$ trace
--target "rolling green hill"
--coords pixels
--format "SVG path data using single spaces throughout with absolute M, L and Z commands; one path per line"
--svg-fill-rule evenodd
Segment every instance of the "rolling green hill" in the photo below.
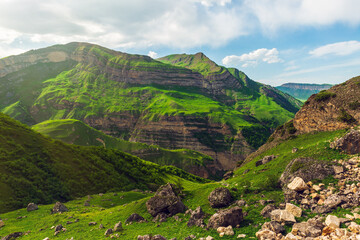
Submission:
M 201 175 L 212 179 L 221 177 L 224 172 L 218 172 L 210 167 L 214 160 L 210 157 L 195 151 L 187 149 L 168 150 L 157 146 L 134 142 L 131 142 L 109 136 L 89 126 L 78 120 L 72 119 L 63 119 L 61 120 L 49 120 L 32 126 L 32 129 L 45 135 L 55 139 L 61 140 L 67 143 L 84 146 L 103 146 L 106 148 L 111 148 L 123 151 L 139 157 L 142 159 L 150 161 L 162 165 L 172 165 L 196 175 Z
M 101 147 L 85 147 L 66 144 L 60 141 L 45 137 L 5 115 L 0 112 L 0 212 L 3 212 L 23 207 L 30 202 L 45 203 L 50 203 L 56 200 L 64 201 L 88 194 L 118 190 L 128 190 L 137 188 L 144 189 L 153 189 L 160 184 L 164 184 L 168 176 L 177 175 L 195 181 L 203 181 L 202 178 L 196 177 L 174 167 L 162 167 L 156 164 L 142 160 L 131 155 L 112 149 L 105 149 Z

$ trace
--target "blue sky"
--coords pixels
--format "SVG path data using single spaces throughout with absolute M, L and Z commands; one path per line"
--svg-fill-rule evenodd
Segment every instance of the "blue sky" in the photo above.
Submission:
M 202 52 L 219 64 L 229 67 L 235 67 L 244 72 L 251 78 L 257 81 L 275 86 L 288 82 L 319 83 L 340 83 L 352 77 L 360 75 L 360 0 L 130 0 L 46 0 L 0 0 L 0 58 L 30 50 L 55 44 L 76 41 L 90 42 L 124 52 L 149 55 L 155 58 L 175 53 L 191 53 Z

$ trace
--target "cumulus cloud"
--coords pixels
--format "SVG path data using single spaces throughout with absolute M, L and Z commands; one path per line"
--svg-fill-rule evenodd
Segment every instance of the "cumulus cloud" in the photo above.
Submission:
M 187 48 L 205 45 L 215 47 L 225 44 L 229 41 L 247 33 L 248 25 L 240 7 L 234 5 L 231 9 L 223 6 L 231 4 L 231 0 L 182 0 L 178 1 L 158 0 L 149 1 L 145 0 L 120 1 L 104 0 L 79 0 L 75 1 L 69 0 L 58 1 L 54 0 L 43 1 L 39 0 L 34 0 L 30 2 L 26 0 L 14 0 L 10 1 L 0 1 L 0 33 L 2 28 L 9 29 L 13 32 L 9 32 L 3 41 L 11 42 L 17 37 L 25 37 L 35 42 L 60 43 L 74 41 L 82 41 L 93 42 L 113 48 L 122 47 L 135 47 L 142 48 L 156 45 L 180 48 Z M 20 36 L 13 34 L 20 32 Z
M 158 55 L 157 53 L 153 51 L 149 51 L 148 54 L 148 56 L 154 59 L 155 59 L 159 56 Z
M 359 4 L 358 0 L 290 0 L 245 0 L 244 5 L 255 18 L 258 21 L 264 32 L 272 33 L 284 28 L 291 29 L 301 26 L 311 26 L 315 27 L 324 26 L 336 23 L 344 23 L 352 25 L 358 25 L 360 22 L 360 17 L 357 6 Z
M 309 54 L 315 57 L 321 57 L 327 55 L 331 55 L 344 56 L 352 54 L 356 52 L 360 51 L 360 42 L 358 41 L 344 41 L 346 42 L 341 42 L 330 44 L 325 45 L 317 48 L 309 52 Z
M 278 57 L 279 53 L 277 49 L 276 48 L 270 49 L 262 48 L 256 50 L 249 53 L 243 54 L 239 56 L 234 55 L 226 56 L 222 61 L 223 64 L 229 66 L 229 65 L 236 66 L 241 65 L 242 67 L 246 67 L 253 66 L 257 65 L 259 61 L 262 62 L 268 63 L 268 64 L 281 62 L 284 61 Z

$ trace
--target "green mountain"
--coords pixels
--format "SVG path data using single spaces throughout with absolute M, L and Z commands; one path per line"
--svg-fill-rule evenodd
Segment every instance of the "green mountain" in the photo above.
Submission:
M 133 156 L 114 149 L 105 149 L 101 147 L 88 147 L 69 145 L 42 135 L 0 112 L 0 213 L 26 206 L 29 202 L 50 203 L 56 200 L 64 201 L 88 194 L 117 190 L 144 189 L 154 189 L 161 184 L 165 183 L 169 177 L 181 176 L 192 181 L 204 181 L 201 179 L 174 167 L 162 167 L 156 164 L 142 160 Z
M 122 151 L 139 157 L 142 159 L 162 165 L 170 165 L 175 166 L 196 175 L 214 179 L 222 176 L 223 172 L 216 171 L 216 168 L 211 168 L 211 165 L 214 164 L 214 160 L 208 156 L 192 150 L 186 149 L 182 149 L 170 150 L 162 148 L 158 146 L 135 142 L 131 142 L 109 136 L 89 126 L 78 120 L 70 119 L 63 119 L 59 120 L 48 120 L 32 126 L 32 129 L 45 135 L 55 139 L 61 140 L 67 143 L 84 146 L 102 146 L 106 148 L 110 148 L 117 149 Z
M 211 165 L 221 172 L 230 169 L 261 145 L 276 127 L 292 118 L 302 103 L 276 89 L 250 80 L 245 74 L 235 69 L 227 69 L 217 65 L 201 53 L 193 55 L 173 55 L 159 61 L 140 55 L 132 55 L 111 50 L 95 45 L 84 43 L 71 43 L 32 51 L 16 56 L 8 57 L 0 60 L 0 109 L 21 122 L 32 125 L 48 120 L 77 119 L 106 134 L 125 140 L 144 143 L 170 149 L 191 149 L 210 156 L 215 160 Z
M 319 92 L 323 90 L 326 90 L 332 87 L 334 85 L 328 84 L 314 84 L 294 83 L 287 83 L 277 87 L 276 88 L 298 99 L 303 101 L 307 100 L 310 96 Z

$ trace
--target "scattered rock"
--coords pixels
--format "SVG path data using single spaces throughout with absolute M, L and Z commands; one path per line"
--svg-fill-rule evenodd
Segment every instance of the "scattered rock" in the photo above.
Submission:
M 205 218 L 205 214 L 202 210 L 200 206 L 193 211 L 192 211 L 191 215 L 187 224 L 188 227 L 194 226 L 205 227 L 204 218 Z
M 257 232 L 256 233 L 256 237 L 260 240 L 276 240 L 277 234 L 275 232 L 268 230 L 261 230 Z
M 220 237 L 223 237 L 225 235 L 229 236 L 233 236 L 235 234 L 233 230 L 233 228 L 231 225 L 227 227 L 219 227 L 217 228 L 217 232 L 218 232 Z
M 56 202 L 52 210 L 51 211 L 52 214 L 57 213 L 63 212 L 67 212 L 68 210 L 68 208 L 63 204 L 59 202 Z
M 295 148 L 292 149 L 292 153 L 294 153 L 298 152 L 298 148 L 293 147 Z
M 55 227 L 55 232 L 60 231 L 63 229 L 63 226 L 60 224 Z
M 234 172 L 233 174 L 233 171 L 229 171 L 227 172 L 223 175 L 223 179 L 226 180 L 233 176 Z
M 12 233 L 0 239 L 3 240 L 11 240 L 19 237 L 23 235 L 23 233 L 21 232 L 16 232 Z
M 181 199 L 178 195 L 179 193 L 179 189 L 178 189 L 173 185 L 169 183 L 168 184 L 161 186 L 156 193 L 154 197 L 150 198 L 146 203 L 147 209 L 150 214 L 154 217 L 156 217 L 159 213 L 163 213 L 167 215 L 169 217 L 175 215 L 175 214 L 184 212 L 186 208 L 184 204 L 182 203 Z
M 280 233 L 285 232 L 285 228 L 279 223 L 275 221 L 271 221 L 269 222 L 265 222 L 262 227 L 261 230 L 269 230 L 276 233 Z
M 292 182 L 287 185 L 287 187 L 291 190 L 298 191 L 302 191 L 308 188 L 308 187 L 302 178 L 298 177 L 296 177 Z
M 5 226 L 5 224 L 3 220 L 0 220 L 0 228 Z
M 286 205 L 285 210 L 287 211 L 296 217 L 301 217 L 302 213 L 302 209 L 299 207 L 295 206 L 295 205 L 290 203 L 286 203 Z
M 146 222 L 146 221 L 143 217 L 136 213 L 133 213 L 133 214 L 129 216 L 125 222 L 125 223 L 140 222 Z
M 236 205 L 240 207 L 245 206 L 246 205 L 246 201 L 242 199 L 237 201 L 236 200 Z
M 122 231 L 123 230 L 121 221 L 119 221 L 119 222 L 115 224 L 113 231 L 115 232 Z
M 282 222 L 290 222 L 295 223 L 296 221 L 294 215 L 285 210 L 275 209 L 277 210 L 274 210 L 270 213 L 272 222 L 273 221 Z
M 268 204 L 270 205 L 265 206 L 261 212 L 261 215 L 264 217 L 269 218 L 271 217 L 270 213 L 274 210 L 276 209 L 274 205 L 272 204 Z
M 230 191 L 226 188 L 224 188 L 220 187 L 222 188 L 217 188 L 213 191 L 210 194 L 208 198 L 211 207 L 216 208 L 226 207 L 229 206 L 232 200 L 232 197 Z
M 38 205 L 37 205 L 33 203 L 29 203 L 27 206 L 27 210 L 28 212 L 38 210 Z
M 277 157 L 279 156 L 273 155 L 268 155 L 270 156 L 266 156 L 264 157 L 260 160 L 255 163 L 256 166 L 259 166 L 267 163 L 271 161 Z
M 113 233 L 113 230 L 110 228 L 106 230 L 104 234 L 106 236 L 108 236 Z
M 211 216 L 208 222 L 208 228 L 211 228 L 216 229 L 219 227 L 226 227 L 230 225 L 233 227 L 235 227 L 241 223 L 243 219 L 243 215 L 242 210 L 240 207 L 235 207 L 228 209 L 224 210 L 220 210 L 220 211 Z
M 339 218 L 333 215 L 328 215 L 326 218 L 325 222 L 326 226 L 333 228 L 339 228 L 340 226 L 340 222 Z
M 89 222 L 88 224 L 89 226 L 93 226 L 97 224 L 96 222 Z

